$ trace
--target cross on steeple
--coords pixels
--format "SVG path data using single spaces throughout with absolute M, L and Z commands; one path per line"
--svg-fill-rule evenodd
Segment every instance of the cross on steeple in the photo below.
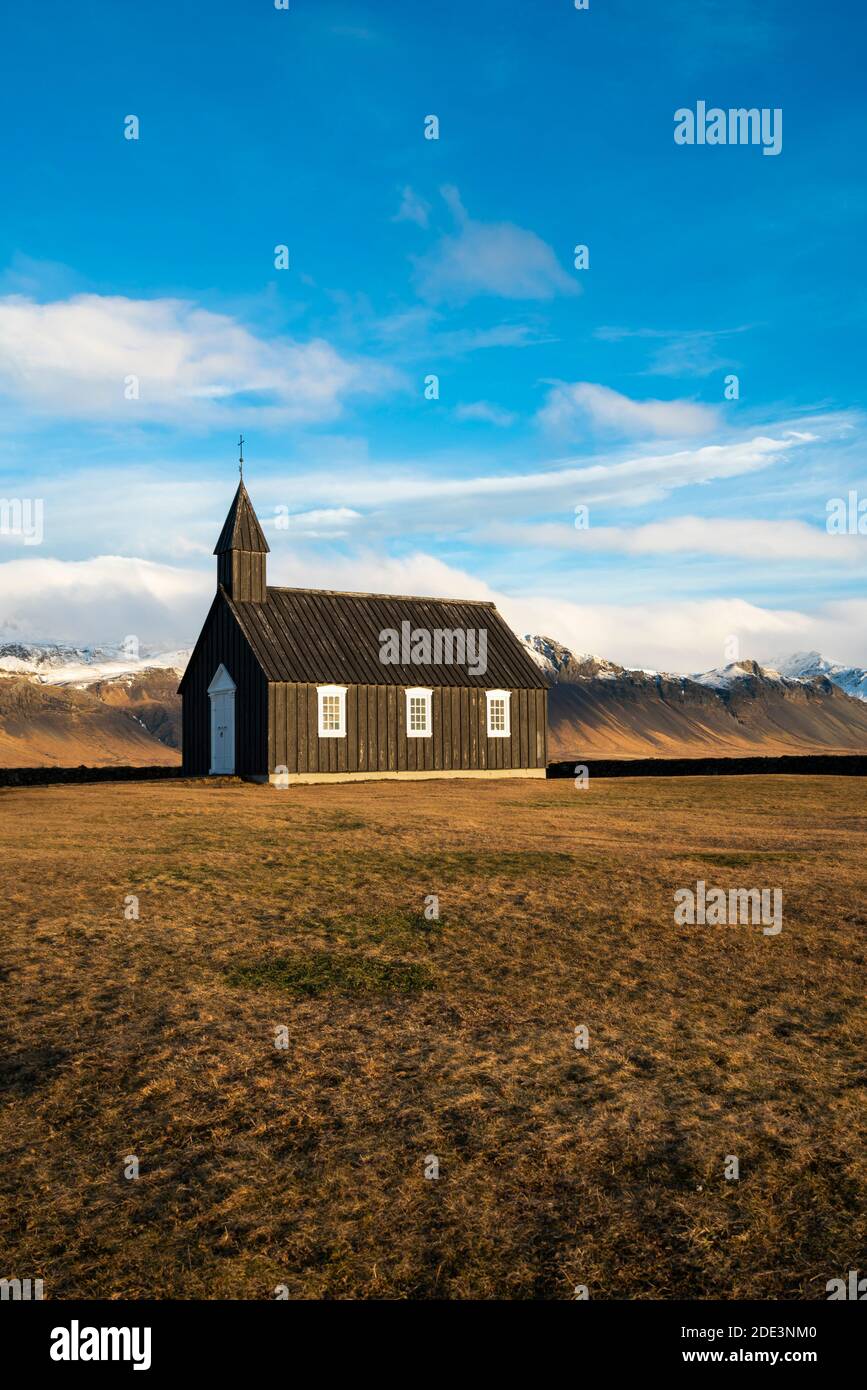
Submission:
M 241 434 L 239 438 L 239 473 L 242 479 L 243 477 L 243 465 L 244 461 L 243 456 L 243 435 Z

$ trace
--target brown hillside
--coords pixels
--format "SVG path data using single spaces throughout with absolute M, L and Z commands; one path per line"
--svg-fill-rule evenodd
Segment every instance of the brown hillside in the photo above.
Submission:
M 133 707 L 125 708 L 106 703 L 91 691 L 40 684 L 30 679 L 11 676 L 0 679 L 0 767 L 34 766 L 171 765 L 181 761 L 177 749 L 164 744 L 139 722 Z
M 177 691 L 179 677 L 176 671 L 153 668 L 131 676 L 119 676 L 97 682 L 88 687 L 104 704 L 126 711 L 143 724 L 150 734 L 168 747 L 179 749 L 181 740 L 181 701 Z

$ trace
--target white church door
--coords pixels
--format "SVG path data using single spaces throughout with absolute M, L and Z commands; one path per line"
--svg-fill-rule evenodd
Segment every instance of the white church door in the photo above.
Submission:
M 210 705 L 211 753 L 210 774 L 232 775 L 235 771 L 235 700 L 236 686 L 225 667 L 220 664 L 208 688 Z

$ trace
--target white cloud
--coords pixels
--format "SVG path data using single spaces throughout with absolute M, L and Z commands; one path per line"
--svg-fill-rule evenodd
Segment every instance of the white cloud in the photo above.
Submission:
M 724 663 L 728 638 L 738 637 L 741 657 L 814 648 L 836 661 L 867 666 L 867 600 L 855 599 L 827 603 L 809 611 L 764 608 L 736 598 L 628 604 L 582 603 L 543 593 L 523 598 L 499 592 L 482 579 L 422 552 L 394 558 L 363 550 L 350 557 L 288 549 L 269 556 L 269 576 L 273 582 L 299 586 L 493 600 L 514 631 L 551 635 L 577 652 L 594 651 L 620 663 L 674 671 L 699 671 Z M 145 645 L 168 649 L 192 644 L 198 634 L 215 588 L 214 571 L 193 572 L 131 559 L 107 556 L 86 561 L 22 560 L 0 565 L 0 611 L 7 617 L 0 630 L 3 640 L 49 639 L 83 642 L 112 641 L 134 632 Z
M 354 554 L 319 554 L 311 550 L 302 554 L 288 549 L 269 557 L 269 582 L 296 587 L 321 587 L 346 591 L 480 599 L 493 599 L 494 593 L 485 581 L 430 554 L 418 551 L 399 556 L 384 555 L 371 548 L 360 547 Z
M 457 419 L 489 423 L 499 427 L 507 427 L 514 423 L 517 418 L 515 414 L 487 401 L 477 401 L 456 406 L 455 414 Z
M 342 537 L 348 535 L 353 523 L 361 518 L 361 513 L 346 507 L 319 509 L 289 515 L 289 523 L 287 529 L 292 535 L 321 539 Z
M 115 556 L 102 556 L 71 562 L 47 558 L 13 560 L 0 565 L 0 636 L 4 641 L 37 639 L 91 643 L 118 642 L 126 635 L 135 634 L 143 644 L 170 647 L 187 645 L 187 638 L 197 636 L 216 586 L 216 572 L 194 571 L 138 559 Z
M 867 537 L 831 535 L 822 527 L 795 520 L 734 519 L 680 516 L 631 528 L 592 525 L 587 528 L 579 531 L 572 525 L 557 523 L 519 524 L 493 523 L 483 530 L 486 538 L 507 544 L 595 553 L 614 552 L 636 555 L 665 555 L 692 553 L 747 560 L 753 565 L 779 561 L 867 564 Z
M 415 259 L 417 285 L 422 296 L 434 302 L 443 301 L 461 303 L 478 295 L 491 295 L 514 299 L 549 299 L 558 294 L 575 295 L 580 292 L 580 285 L 562 269 L 553 250 L 533 232 L 508 222 L 485 223 L 471 219 L 466 213 L 454 188 L 448 187 L 441 190 L 458 224 L 457 232 L 442 237 L 428 254 Z
M 545 404 L 537 414 L 537 422 L 546 429 L 567 437 L 581 437 L 589 424 L 604 432 L 625 436 L 653 435 L 670 438 L 695 435 L 713 430 L 717 423 L 717 413 L 713 408 L 689 401 L 634 400 L 605 386 L 588 382 L 557 383 L 548 394 Z
M 173 299 L 136 300 L 83 293 L 66 300 L 43 304 L 15 295 L 0 299 L 0 394 L 48 416 L 137 424 L 142 421 L 176 422 L 192 427 L 242 424 L 254 417 L 260 424 L 319 421 L 336 417 L 351 395 L 382 391 L 393 382 L 393 373 L 375 362 L 345 358 L 323 339 L 300 342 L 288 338 L 260 339 L 231 316 L 201 309 L 191 302 Z M 129 378 L 138 378 L 138 399 L 126 399 Z
M 797 650 L 818 650 L 831 659 L 848 664 L 867 665 L 867 599 L 827 603 L 810 611 L 765 608 L 737 598 L 628 604 L 579 604 L 561 598 L 540 596 L 527 599 L 502 598 L 497 604 L 514 630 L 552 636 L 576 652 L 593 652 L 625 665 L 684 673 L 697 672 L 726 664 L 729 637 L 737 637 L 741 659 L 758 658 L 772 649 L 784 655 Z
M 31 558 L 0 563 L 0 641 L 53 640 L 87 644 L 119 642 L 126 635 L 135 634 L 144 646 L 168 649 L 191 646 L 198 635 L 216 589 L 216 560 L 195 570 L 118 556 L 97 556 L 83 561 Z M 491 592 L 484 582 L 425 553 L 389 558 L 370 549 L 348 556 L 292 545 L 291 521 L 286 546 L 274 542 L 267 563 L 270 584 L 375 592 L 487 598 Z

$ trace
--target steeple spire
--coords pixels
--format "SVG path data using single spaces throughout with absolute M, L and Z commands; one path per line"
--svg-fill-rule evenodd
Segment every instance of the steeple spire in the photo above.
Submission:
M 218 584 L 222 585 L 231 597 L 240 602 L 264 602 L 267 597 L 266 558 L 269 548 L 241 475 L 237 490 L 214 551 L 218 559 Z M 239 462 L 239 470 L 243 465 L 242 453 Z M 242 450 L 242 439 L 239 443 Z
M 243 466 L 244 462 L 243 455 L 243 436 L 242 433 L 239 437 L 239 473 L 242 480 L 243 478 Z

